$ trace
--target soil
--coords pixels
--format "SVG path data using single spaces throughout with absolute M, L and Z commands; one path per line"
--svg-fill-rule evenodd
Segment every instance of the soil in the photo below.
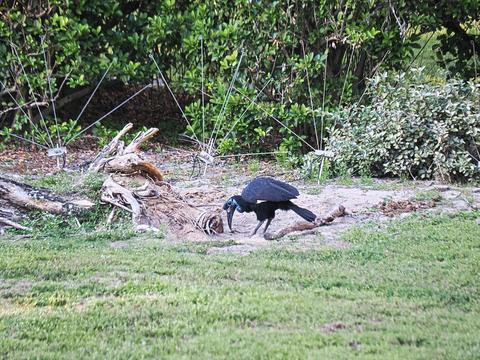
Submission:
M 276 241 L 268 241 L 263 238 L 262 229 L 253 237 L 248 236 L 257 223 L 255 213 L 245 214 L 235 213 L 232 234 L 228 229 L 224 212 L 225 233 L 210 237 L 197 232 L 188 234 L 188 241 L 216 241 L 219 246 L 208 249 L 207 254 L 212 255 L 228 253 L 247 255 L 253 251 L 274 246 L 288 246 L 294 249 L 305 250 L 323 247 L 346 248 L 349 244 L 341 240 L 341 234 L 350 227 L 371 222 L 379 224 L 392 219 L 405 217 L 413 213 L 424 212 L 448 213 L 480 208 L 480 188 L 447 186 L 430 181 L 408 181 L 371 179 L 367 182 L 360 179 L 349 179 L 348 185 L 335 181 L 320 185 L 300 179 L 296 171 L 288 171 L 278 167 L 275 163 L 264 161 L 252 163 L 247 157 L 236 161 L 220 161 L 207 169 L 206 173 L 200 177 L 191 178 L 193 153 L 185 149 L 168 149 L 158 152 L 146 151 L 145 158 L 154 163 L 164 173 L 166 180 L 190 202 L 209 210 L 220 209 L 225 201 L 234 194 L 239 194 L 245 185 L 254 177 L 269 175 L 290 183 L 299 189 L 300 195 L 294 202 L 298 205 L 309 209 L 319 216 L 324 217 L 341 204 L 347 209 L 348 215 L 337 219 L 330 225 L 319 227 L 312 233 L 291 235 Z M 55 160 L 47 157 L 43 154 L 26 149 L 0 151 L 0 173 L 39 175 L 50 173 L 55 170 Z M 268 230 L 274 232 L 303 220 L 291 212 L 278 211 Z M 69 166 L 72 167 L 92 158 L 98 149 L 89 147 L 69 150 Z M 168 234 L 172 241 L 185 241 L 185 237 L 179 239 L 173 234 Z M 115 247 L 120 247 L 125 244 L 111 244 Z M 227 242 L 230 246 L 220 246 Z

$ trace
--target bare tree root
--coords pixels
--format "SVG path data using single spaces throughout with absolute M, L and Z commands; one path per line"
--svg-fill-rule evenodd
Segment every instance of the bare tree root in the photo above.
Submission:
M 101 201 L 131 214 L 132 221 L 138 231 L 143 231 L 148 229 L 157 230 L 166 226 L 173 234 L 181 235 L 194 231 L 200 231 L 209 235 L 223 233 L 223 222 L 221 216 L 221 208 L 214 211 L 204 211 L 188 202 L 170 185 L 163 181 L 164 177 L 160 170 L 153 164 L 142 158 L 140 154 L 140 146 L 149 140 L 159 131 L 155 127 L 139 134 L 127 147 L 121 139 L 134 125 L 128 123 L 97 155 L 87 167 L 87 172 L 105 172 L 110 174 L 103 184 L 100 194 Z M 0 224 L 24 230 L 29 229 L 18 223 L 25 215 L 27 210 L 39 210 L 59 215 L 82 209 L 90 209 L 95 205 L 87 200 L 71 199 L 55 195 L 45 189 L 38 189 L 0 176 Z M 113 209 L 106 221 L 112 223 L 114 217 Z
M 346 208 L 342 205 L 338 205 L 340 206 L 336 209 L 326 217 L 322 218 L 317 218 L 314 223 L 304 222 L 300 222 L 293 225 L 280 230 L 275 233 L 266 233 L 263 237 L 267 240 L 276 240 L 294 232 L 302 232 L 311 233 L 311 229 L 312 230 L 318 227 L 326 225 L 334 221 L 336 218 L 346 216 Z
M 159 131 L 155 127 L 139 134 L 128 146 L 124 147 L 121 137 L 131 129 L 131 124 L 127 124 L 97 156 L 89 166 L 89 171 L 103 171 L 111 174 L 104 183 L 101 190 L 101 200 L 130 213 L 137 230 L 142 231 L 147 229 L 158 230 L 165 224 L 173 233 L 180 234 L 198 230 L 210 235 L 223 232 L 223 222 L 221 216 L 221 210 L 206 212 L 189 203 L 167 183 L 163 182 L 164 176 L 155 165 L 143 159 L 139 154 L 141 145 L 152 138 Z M 111 216 L 108 221 L 112 221 Z

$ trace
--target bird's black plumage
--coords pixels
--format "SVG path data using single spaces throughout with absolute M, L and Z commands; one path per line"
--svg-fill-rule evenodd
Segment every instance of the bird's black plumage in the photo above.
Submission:
M 258 177 L 251 181 L 243 190 L 241 194 L 242 198 L 248 202 L 255 203 L 258 201 L 268 201 L 279 202 L 294 199 L 299 195 L 299 191 L 293 186 L 281 181 L 268 177 Z
M 267 221 L 264 231 L 265 232 L 275 216 L 276 210 L 292 210 L 307 221 L 311 222 L 315 221 L 316 215 L 306 209 L 299 207 L 289 200 L 294 199 L 299 195 L 298 190 L 293 186 L 278 180 L 268 177 L 258 177 L 250 182 L 240 195 L 236 195 L 227 200 L 223 207 L 227 212 L 227 216 L 228 224 L 231 230 L 232 221 L 235 210 L 239 212 L 255 212 L 257 217 L 258 223 L 252 234 L 253 235 L 264 222 Z

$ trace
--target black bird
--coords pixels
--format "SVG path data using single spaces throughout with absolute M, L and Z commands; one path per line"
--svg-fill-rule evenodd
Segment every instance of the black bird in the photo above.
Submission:
M 257 217 L 258 223 L 251 235 L 254 235 L 263 223 L 267 221 L 264 231 L 264 234 L 275 216 L 276 209 L 287 210 L 292 210 L 304 219 L 310 222 L 314 222 L 316 218 L 315 214 L 308 210 L 300 207 L 289 201 L 296 198 L 300 192 L 294 187 L 281 181 L 268 177 L 258 177 L 250 182 L 243 190 L 241 194 L 233 196 L 227 200 L 223 207 L 227 212 L 227 221 L 231 232 L 232 230 L 232 221 L 235 210 L 241 213 L 254 211 Z

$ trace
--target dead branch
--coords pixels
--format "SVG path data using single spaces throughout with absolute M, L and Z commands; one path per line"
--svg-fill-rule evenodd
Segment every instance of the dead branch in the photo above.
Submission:
M 138 225 L 142 223 L 142 209 L 138 201 L 136 200 L 131 191 L 117 183 L 110 177 L 104 182 L 102 187 L 101 194 L 101 200 L 105 202 L 109 203 L 122 209 L 131 212 L 132 216 L 132 221 Z
M 294 232 L 301 232 L 306 231 L 311 232 L 312 229 L 328 224 L 334 221 L 336 218 L 345 216 L 346 214 L 345 206 L 341 205 L 326 217 L 322 218 L 317 218 L 314 223 L 304 222 L 299 222 L 289 227 L 282 229 L 275 233 L 266 233 L 263 237 L 267 240 L 275 240 Z
M 210 235 L 223 232 L 223 222 L 218 212 L 208 212 L 202 211 L 184 201 L 182 197 L 174 191 L 170 185 L 166 183 L 155 183 L 147 179 L 141 187 L 133 188 L 128 183 L 129 178 L 118 175 L 114 177 L 110 176 L 104 183 L 101 192 L 101 200 L 117 207 L 130 213 L 137 230 L 142 231 L 146 229 L 157 230 L 166 225 L 175 230 L 183 230 L 188 231 L 196 228 Z
M 149 140 L 158 132 L 158 128 L 152 128 L 139 134 L 128 146 L 124 148 L 124 143 L 120 140 L 133 126 L 130 122 L 110 141 L 95 158 L 89 166 L 87 170 L 92 172 L 104 171 L 108 173 L 121 173 L 129 175 L 135 174 L 141 172 L 147 175 L 147 178 L 157 181 L 163 181 L 163 175 L 156 166 L 142 159 L 138 153 L 142 144 Z
M 48 191 L 44 189 L 37 189 L 25 184 L 20 183 L 6 178 L 0 177 L 0 198 L 12 206 L 29 210 L 39 210 L 55 214 L 64 214 L 73 210 L 88 209 L 94 206 L 94 204 L 87 200 L 75 200 L 63 198 L 52 194 Z
M 106 162 L 108 157 L 113 156 L 117 152 L 123 148 L 123 141 L 119 146 L 121 137 L 122 137 L 133 127 L 133 123 L 128 123 L 105 147 L 101 150 L 90 164 L 87 171 L 97 172 L 104 166 Z
M 34 188 L 26 184 L 20 183 L 6 178 L 0 177 L 0 225 L 9 226 L 20 230 L 31 231 L 32 229 L 18 223 L 21 219 L 25 217 L 25 211 L 38 210 L 55 214 L 65 214 L 91 208 L 95 205 L 87 200 L 69 199 L 55 195 L 44 189 Z M 2 230 L 2 226 L 0 226 L 0 233 Z
M 155 136 L 159 129 L 155 128 L 151 128 L 146 131 L 139 134 L 125 149 L 123 153 L 124 154 L 134 153 L 138 153 L 140 150 L 140 146 L 147 141 L 148 141 L 153 137 Z
M 156 182 L 159 181 L 159 182 L 163 181 L 163 176 L 159 169 L 154 165 L 139 158 L 137 154 L 133 153 L 129 153 L 109 159 L 104 166 L 104 171 L 110 173 L 120 173 L 128 175 L 132 175 L 137 173 L 142 172 L 149 178 Z
M 28 231 L 32 231 L 32 228 L 24 226 L 13 221 L 2 217 L 0 217 L 0 224 L 2 224 L 21 230 Z

